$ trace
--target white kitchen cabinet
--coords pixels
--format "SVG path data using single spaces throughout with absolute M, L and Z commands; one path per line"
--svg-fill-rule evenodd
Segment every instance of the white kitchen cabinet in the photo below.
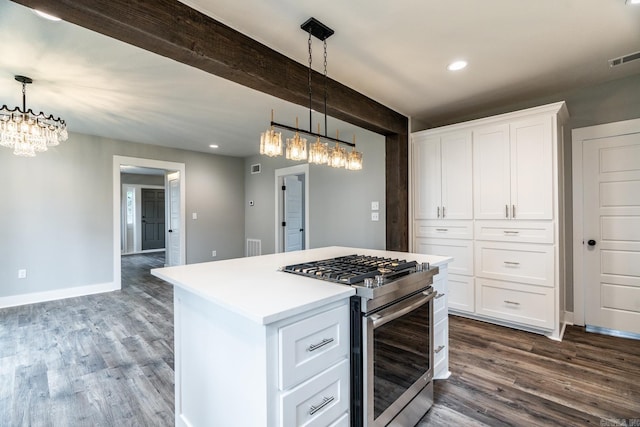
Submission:
M 439 265 L 439 273 L 433 279 L 433 286 L 437 294 L 434 301 L 434 379 L 445 379 L 450 376 L 449 367 L 448 318 L 448 300 L 449 296 L 448 279 L 448 265 Z
M 563 173 L 562 126 L 568 116 L 565 103 L 561 102 L 418 132 L 412 134 L 412 222 L 411 239 L 413 252 L 440 254 L 454 257 L 449 266 L 447 305 L 451 313 L 540 333 L 554 339 L 560 339 L 564 320 L 564 247 L 565 221 L 563 209 Z M 458 173 L 457 169 L 437 160 L 445 144 L 445 136 L 471 135 L 472 166 L 470 182 L 468 169 L 459 175 L 459 183 L 472 191 L 472 216 L 453 220 L 438 218 L 437 208 L 442 192 L 442 184 L 438 184 L 437 177 Z
M 417 183 L 414 202 L 415 219 L 472 219 L 472 145 L 470 132 L 455 132 L 448 134 L 430 136 L 414 134 L 413 139 L 414 178 Z
M 552 190 L 553 170 L 553 144 L 552 117 L 548 115 L 541 115 L 533 118 L 479 128 L 473 131 L 474 205 L 475 219 L 513 219 L 540 220 L 553 218 L 553 194 Z

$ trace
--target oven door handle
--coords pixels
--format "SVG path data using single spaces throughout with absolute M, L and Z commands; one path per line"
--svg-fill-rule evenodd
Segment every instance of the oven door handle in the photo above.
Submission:
M 416 301 L 416 297 L 410 298 L 393 306 L 374 314 L 369 317 L 372 323 L 374 329 L 398 318 L 414 310 L 432 300 L 437 296 L 438 292 L 434 291 L 428 292 L 426 291 L 417 296 L 421 297 Z

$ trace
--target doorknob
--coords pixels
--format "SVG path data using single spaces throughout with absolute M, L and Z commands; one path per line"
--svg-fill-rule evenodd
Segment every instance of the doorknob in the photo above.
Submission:
M 171 229 L 169 229 L 168 232 L 171 233 L 174 231 Z
M 300 227 L 299 231 L 302 232 L 305 230 L 301 228 Z
M 594 246 L 596 245 L 596 241 L 592 239 L 589 239 L 591 240 L 587 240 L 589 241 L 587 242 L 589 246 Z

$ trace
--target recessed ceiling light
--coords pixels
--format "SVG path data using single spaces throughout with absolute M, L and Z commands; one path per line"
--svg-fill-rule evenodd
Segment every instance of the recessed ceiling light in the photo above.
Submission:
M 640 0 L 626 0 L 626 4 L 631 5 L 640 4 Z
M 48 14 L 44 12 L 34 9 L 34 12 L 39 16 L 45 19 L 52 21 L 61 21 L 61 18 L 59 18 L 53 15 Z
M 214 144 L 210 144 L 209 147 L 213 149 L 219 148 L 219 145 Z
M 460 61 L 455 61 L 451 63 L 447 66 L 447 69 L 450 71 L 457 71 L 462 69 L 466 67 L 467 66 L 467 62 L 463 60 L 458 60 Z

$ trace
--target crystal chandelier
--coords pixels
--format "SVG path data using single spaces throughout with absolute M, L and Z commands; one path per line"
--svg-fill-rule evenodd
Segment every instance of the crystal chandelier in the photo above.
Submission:
M 0 109 L 0 145 L 13 149 L 15 155 L 26 157 L 33 157 L 39 152 L 44 152 L 51 146 L 56 146 L 68 138 L 65 121 L 59 118 L 55 118 L 51 115 L 48 116 L 41 112 L 37 114 L 26 108 L 26 85 L 34 82 L 31 78 L 18 75 L 14 78 L 22 84 L 23 105 L 21 110 L 18 106 L 10 110 L 5 104 Z
M 301 25 L 302 29 L 308 32 L 308 41 L 309 65 L 308 70 L 309 116 L 309 131 L 298 128 L 298 118 L 296 118 L 296 127 L 280 124 L 273 121 L 273 110 L 269 129 L 261 134 L 260 147 L 260 154 L 267 155 L 272 157 L 282 155 L 282 143 L 281 134 L 274 131 L 275 127 L 293 131 L 295 136 L 286 139 L 285 157 L 290 160 L 306 160 L 310 163 L 319 164 L 326 164 L 333 167 L 351 170 L 362 170 L 362 153 L 355 150 L 355 140 L 351 143 L 327 136 L 327 46 L 326 39 L 335 33 L 334 31 L 314 18 L 311 18 Z M 318 124 L 318 133 L 311 132 L 312 120 L 312 87 L 311 83 L 312 73 L 312 36 L 322 40 L 324 45 L 324 109 L 325 135 L 320 135 L 320 124 Z M 300 137 L 300 133 L 316 137 L 316 141 L 307 147 L 307 139 Z M 335 147 L 329 148 L 327 143 L 322 142 L 322 138 L 336 142 Z M 352 147 L 351 152 L 347 153 L 346 149 L 341 147 L 340 144 Z

